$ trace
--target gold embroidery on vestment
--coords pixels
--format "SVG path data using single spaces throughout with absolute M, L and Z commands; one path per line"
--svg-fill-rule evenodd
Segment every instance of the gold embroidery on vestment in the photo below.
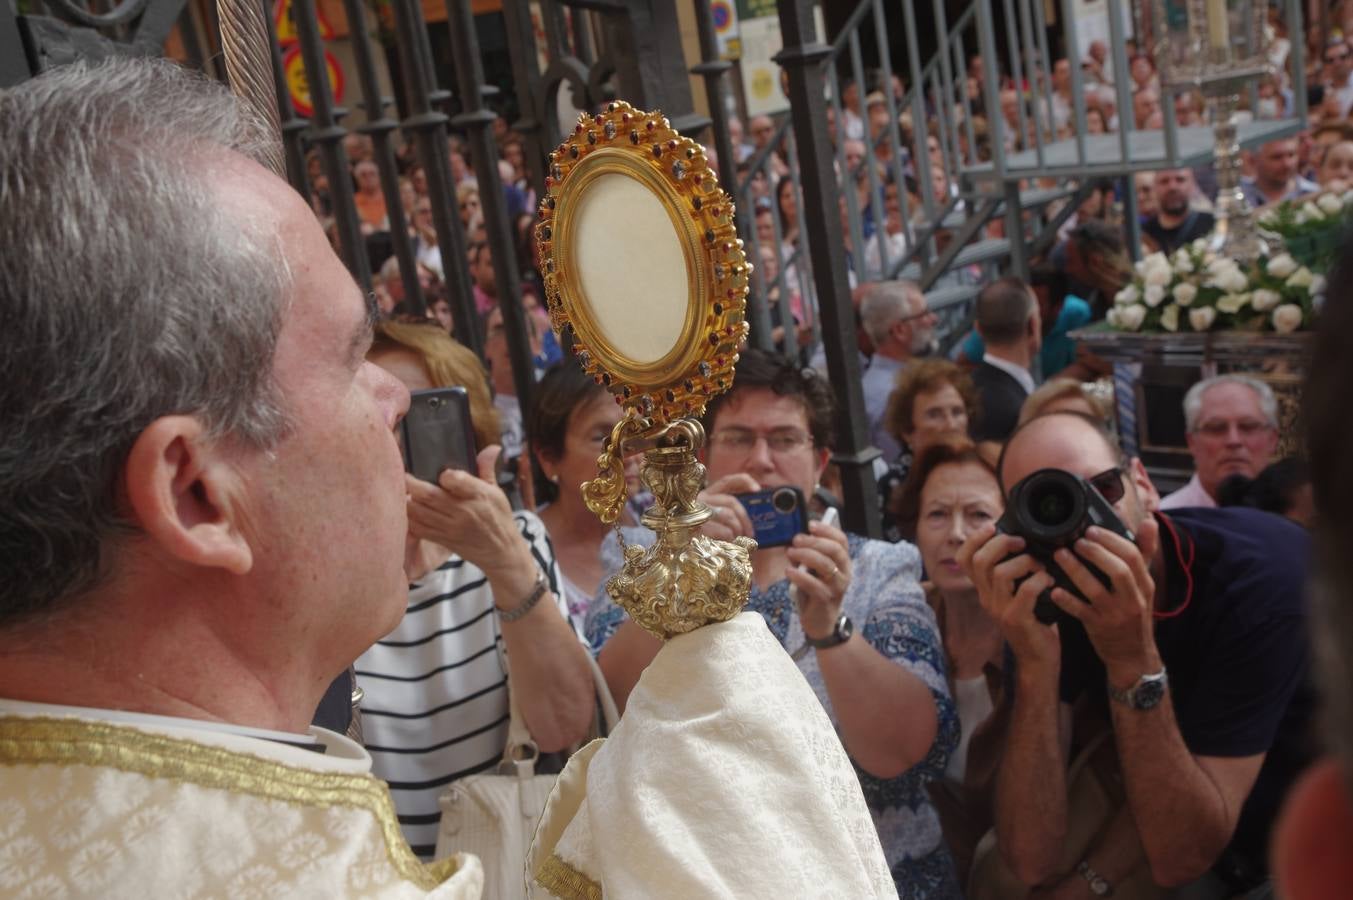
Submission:
M 249 754 L 123 726 L 61 718 L 0 717 L 0 765 L 84 765 L 109 768 L 150 778 L 164 779 L 313 808 L 350 807 L 374 814 L 381 827 L 388 859 L 399 874 L 420 888 L 431 890 L 450 878 L 460 866 L 454 857 L 427 864 L 420 862 L 404 840 L 387 786 L 372 775 L 315 772 Z
M 541 865 L 535 875 L 536 882 L 562 900 L 603 900 L 602 886 L 556 854 L 551 854 Z

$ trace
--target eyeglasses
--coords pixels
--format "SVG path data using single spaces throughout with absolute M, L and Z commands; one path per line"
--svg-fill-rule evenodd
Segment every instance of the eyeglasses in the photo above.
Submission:
M 1123 476 L 1125 471 L 1120 467 L 1114 467 L 1090 477 L 1087 480 L 1109 504 L 1115 504 L 1125 496 L 1126 488 Z
M 1271 429 L 1273 426 L 1264 421 L 1249 419 L 1244 419 L 1239 421 L 1225 420 L 1209 420 L 1199 424 L 1195 431 L 1209 438 L 1219 439 L 1225 438 L 1229 433 L 1233 424 L 1243 439 L 1253 438 Z
M 764 438 L 771 453 L 778 455 L 792 454 L 810 444 L 811 436 L 802 430 L 791 428 L 776 429 L 764 434 L 742 428 L 730 427 L 715 432 L 711 437 L 711 445 L 736 453 L 749 454 L 755 447 L 758 441 Z

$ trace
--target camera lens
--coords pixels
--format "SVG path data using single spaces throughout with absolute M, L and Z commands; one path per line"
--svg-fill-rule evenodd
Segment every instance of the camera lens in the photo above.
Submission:
M 1054 483 L 1041 485 L 1039 490 L 1032 494 L 1029 501 L 1030 512 L 1037 523 L 1045 528 L 1056 529 L 1064 525 L 1073 511 L 1074 501 L 1063 485 Z
M 1084 490 L 1075 476 L 1061 470 L 1045 469 L 1031 475 L 1018 485 L 1012 500 L 1019 533 L 1023 536 L 1044 545 L 1064 546 L 1075 540 L 1084 530 L 1087 511 Z
M 788 513 L 792 512 L 798 507 L 798 501 L 797 496 L 793 490 L 789 488 L 781 488 L 772 494 L 772 504 L 777 511 L 781 513 Z

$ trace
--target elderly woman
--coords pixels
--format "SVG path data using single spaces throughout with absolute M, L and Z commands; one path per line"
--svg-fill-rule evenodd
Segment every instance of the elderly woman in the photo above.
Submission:
M 408 476 L 409 530 L 405 567 L 410 581 L 408 611 L 396 629 L 361 656 L 355 666 L 365 697 L 362 708 L 364 736 L 377 776 L 388 781 L 403 831 L 415 853 L 428 858 L 434 849 L 440 815 L 437 797 L 451 779 L 498 765 L 506 742 L 508 722 L 507 657 L 512 661 L 513 691 L 532 737 L 544 752 L 565 748 L 585 736 L 593 714 L 594 688 L 584 651 L 568 621 L 551 543 L 540 520 L 531 512 L 513 512 L 494 479 L 499 424 L 481 363 L 437 324 L 381 322 L 368 358 L 414 390 L 461 385 L 469 394 L 472 424 L 479 453 L 479 473 L 444 470 L 435 485 Z
M 935 613 L 942 638 L 951 693 L 957 706 L 961 736 L 941 779 L 931 785 L 931 795 L 940 812 L 946 841 L 962 876 L 967 876 L 976 844 L 991 826 L 991 792 L 1009 710 L 1003 707 L 1003 639 L 997 625 L 982 608 L 973 584 L 957 563 L 957 551 L 971 534 L 1000 517 L 1004 505 L 994 470 L 970 441 L 947 439 L 930 445 L 918 456 L 899 505 L 914 526 L 915 539 L 928 574 L 927 599 Z
M 760 548 L 752 553 L 753 580 L 747 610 L 760 612 L 772 634 L 789 650 L 826 709 L 854 763 L 899 892 L 905 898 L 960 897 L 952 862 L 942 840 L 939 820 L 926 792 L 927 783 L 941 776 L 958 737 L 958 723 L 948 691 L 937 626 L 919 585 L 920 559 L 915 547 L 865 539 L 816 521 L 788 546 Z M 737 496 L 767 488 L 792 485 L 810 497 L 827 463 L 831 440 L 832 394 L 823 378 L 780 357 L 749 348 L 738 361 L 732 390 L 711 400 L 705 421 L 708 486 L 701 497 L 717 514 L 705 527 L 707 535 L 724 540 L 754 535 L 749 516 Z M 617 700 L 622 703 L 660 646 L 602 597 L 589 620 L 589 638 L 604 645 L 598 658 Z
M 910 539 L 910 523 L 896 513 L 897 500 L 914 460 L 931 445 L 946 438 L 967 437 L 970 423 L 976 419 L 978 410 L 978 395 L 970 377 L 960 366 L 939 357 L 913 361 L 903 371 L 889 399 L 884 418 L 885 427 L 903 449 L 899 457 L 880 478 L 879 491 L 883 512 L 884 536 L 891 540 Z

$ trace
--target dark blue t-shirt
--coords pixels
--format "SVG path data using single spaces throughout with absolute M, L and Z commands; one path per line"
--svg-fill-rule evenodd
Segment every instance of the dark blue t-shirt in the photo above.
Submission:
M 1313 734 L 1314 693 L 1310 680 L 1305 585 L 1309 567 L 1310 541 L 1306 530 L 1282 517 L 1249 508 L 1173 510 L 1161 523 L 1160 534 L 1166 569 L 1166 600 L 1159 612 L 1176 614 L 1156 621 L 1155 640 L 1168 672 L 1171 697 L 1184 743 L 1195 756 L 1240 757 L 1268 753 L 1240 819 L 1229 850 L 1260 872 L 1265 866 L 1269 830 L 1288 787 L 1314 757 Z M 1075 622 L 1061 626 L 1062 645 L 1061 699 L 1071 703 L 1085 693 L 1107 704 L 1105 672 L 1083 628 Z M 1186 562 L 1194 584 L 1189 598 Z

